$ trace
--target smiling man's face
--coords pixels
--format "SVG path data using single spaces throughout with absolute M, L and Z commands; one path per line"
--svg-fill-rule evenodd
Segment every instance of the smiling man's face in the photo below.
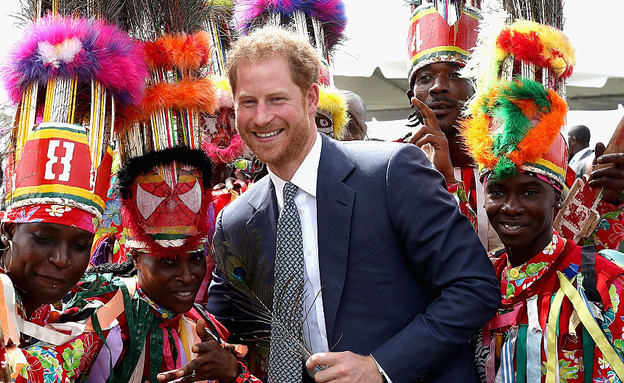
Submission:
M 246 145 L 261 161 L 267 163 L 271 170 L 280 176 L 280 168 L 297 169 L 315 142 L 316 128 L 313 123 L 318 99 L 318 86 L 314 85 L 304 90 L 300 89 L 292 79 L 288 63 L 285 58 L 278 56 L 255 63 L 244 63 L 239 66 L 237 73 L 237 84 L 234 94 L 237 129 Z

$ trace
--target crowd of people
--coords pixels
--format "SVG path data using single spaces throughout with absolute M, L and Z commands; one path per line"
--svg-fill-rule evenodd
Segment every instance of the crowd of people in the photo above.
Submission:
M 408 37 L 410 60 L 407 97 L 414 110 L 408 121 L 413 134 L 395 142 L 367 140 L 365 102 L 356 94 L 331 88 L 326 61 L 346 20 L 335 3 L 240 7 L 229 13 L 205 13 L 205 4 L 164 13 L 157 1 L 150 18 L 142 18 L 146 9 L 124 9 L 122 28 L 111 23 L 104 8 L 79 8 L 93 18 L 63 14 L 63 6 L 53 5 L 49 16 L 40 8 L 24 39 L 11 54 L 12 63 L 3 74 L 18 108 L 14 126 L 7 130 L 9 149 L 3 165 L 6 199 L 0 230 L 3 249 L 0 260 L 0 381 L 13 382 L 425 382 L 618 382 L 624 379 L 624 254 L 617 252 L 624 237 L 624 153 L 589 150 L 589 129 L 578 125 L 562 136 L 566 112 L 565 81 L 574 65 L 573 52 L 559 25 L 544 25 L 528 19 L 505 24 L 493 39 L 497 54 L 475 64 L 479 0 L 415 3 Z M 234 38 L 223 31 L 223 14 L 238 17 L 246 33 Z M 573 238 L 559 229 L 569 220 L 588 220 L 585 235 Z

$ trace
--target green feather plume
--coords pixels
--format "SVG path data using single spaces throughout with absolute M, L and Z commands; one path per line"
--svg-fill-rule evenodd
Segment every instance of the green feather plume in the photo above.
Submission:
M 496 98 L 487 113 L 498 126 L 493 133 L 493 153 L 499 160 L 492 174 L 495 179 L 504 179 L 517 173 L 516 165 L 507 157 L 514 151 L 518 149 L 518 145 L 526 136 L 534 125 L 534 121 L 538 119 L 540 115 L 550 112 L 550 103 L 548 97 L 548 91 L 539 83 L 527 78 L 520 78 L 516 81 L 501 85 Z M 518 104 L 524 101 L 528 101 L 536 105 L 536 114 L 527 116 Z M 489 103 L 484 103 L 486 108 Z

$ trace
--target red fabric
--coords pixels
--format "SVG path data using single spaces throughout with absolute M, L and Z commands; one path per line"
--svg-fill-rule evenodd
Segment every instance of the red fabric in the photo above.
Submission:
M 525 264 L 511 268 L 507 261 L 507 254 L 503 254 L 495 264 L 497 274 L 501 281 L 502 305 L 498 315 L 485 327 L 483 342 L 488 347 L 488 340 L 502 336 L 511 325 L 526 325 L 528 321 L 526 305 L 527 299 L 533 296 L 538 296 L 538 309 L 540 317 L 540 326 L 544 331 L 551 304 L 551 298 L 560 287 L 556 272 L 566 270 L 570 264 L 581 265 L 581 248 L 571 240 L 566 241 L 565 246 L 559 246 L 557 241 L 554 241 Z M 620 304 L 624 291 L 624 281 L 622 277 L 624 270 L 597 254 L 595 259 L 597 286 L 600 293 L 603 306 L 603 330 L 607 332 L 613 344 L 623 341 L 624 304 Z M 559 316 L 557 336 L 558 340 L 557 352 L 560 377 L 569 383 L 582 383 L 587 372 L 583 370 L 583 347 L 581 325 L 577 323 L 573 329 L 570 325 L 574 309 L 570 301 L 564 298 Z M 614 372 L 603 361 L 602 351 L 595 347 L 591 374 L 594 381 L 607 382 L 606 378 Z M 506 321 L 501 328 L 495 329 L 493 325 L 508 314 L 509 310 L 518 309 L 518 313 L 512 321 Z M 497 362 L 500 357 L 500 348 L 489 348 L 496 356 Z M 529 266 L 544 266 L 540 271 L 529 272 Z M 530 282 L 529 277 L 533 275 L 538 272 L 539 278 Z M 544 347 L 541 347 L 542 361 L 546 358 Z M 511 292 L 509 284 L 516 283 L 514 288 Z M 511 276 L 512 270 L 516 271 L 517 276 Z M 547 342 L 545 332 L 542 342 Z M 545 381 L 545 375 L 542 375 L 541 382 Z
M 85 230 L 91 233 L 95 233 L 94 215 L 79 208 L 53 204 L 37 204 L 35 205 L 29 205 L 13 209 L 7 212 L 2 221 L 16 223 L 34 223 L 39 222 L 60 224 Z

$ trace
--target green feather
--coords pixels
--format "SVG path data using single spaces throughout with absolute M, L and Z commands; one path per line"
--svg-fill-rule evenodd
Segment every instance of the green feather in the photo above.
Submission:
M 493 171 L 497 178 L 506 178 L 517 173 L 517 166 L 507 157 L 513 152 L 518 150 L 518 145 L 527 135 L 533 127 L 533 121 L 540 118 L 544 114 L 550 112 L 550 103 L 548 97 L 548 91 L 539 83 L 523 77 L 515 81 L 506 83 L 501 88 L 491 108 L 488 112 L 492 119 L 500 124 L 493 133 L 493 153 L 499 160 Z M 514 102 L 525 100 L 530 101 L 537 105 L 537 116 L 526 116 L 520 108 Z

